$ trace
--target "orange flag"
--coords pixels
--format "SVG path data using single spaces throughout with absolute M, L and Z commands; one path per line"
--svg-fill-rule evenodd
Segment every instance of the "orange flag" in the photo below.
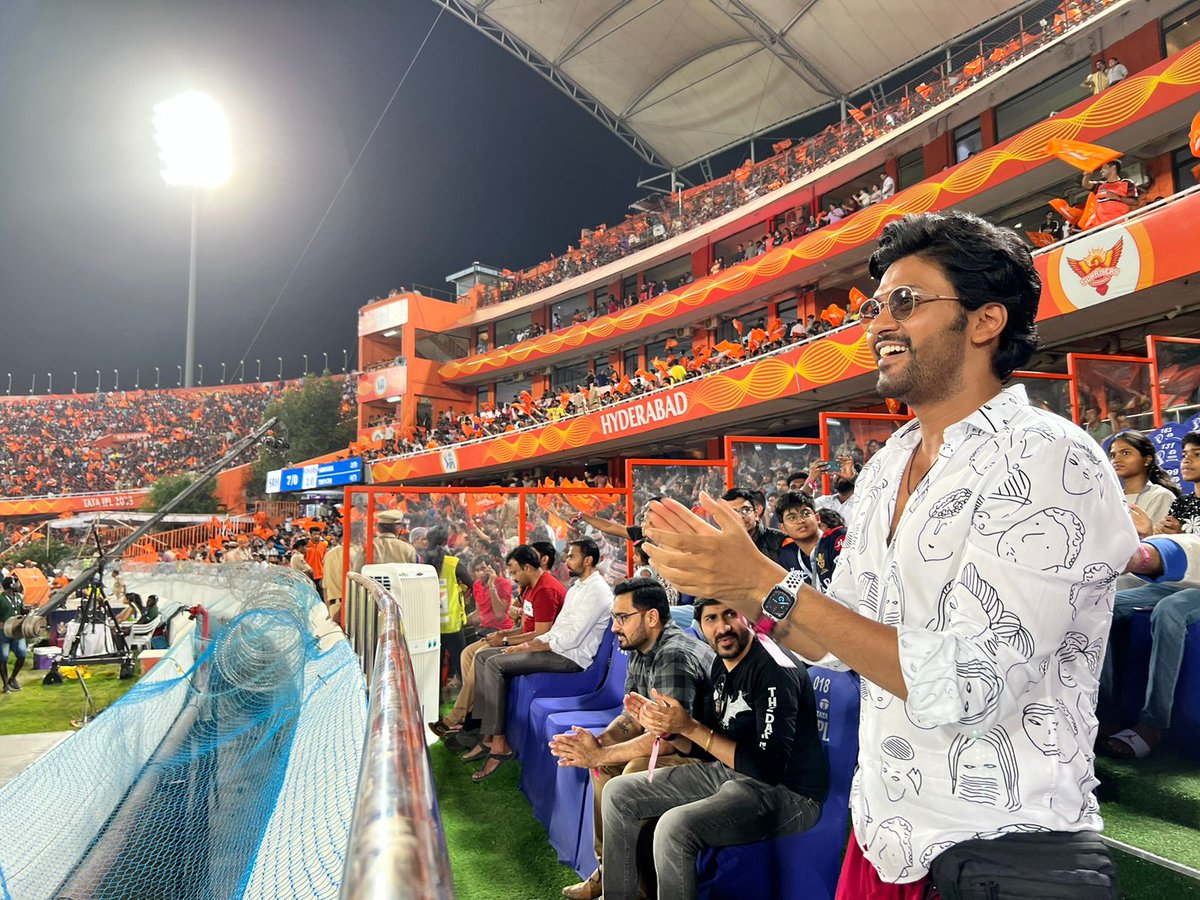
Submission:
M 1189 143 L 1192 154 L 1196 157 L 1200 157 L 1200 112 L 1198 112 L 1191 122 L 1189 134 Z
M 855 287 L 850 290 L 849 295 L 849 305 L 851 313 L 857 313 L 861 306 L 868 298 L 862 291 Z
M 667 340 L 664 345 L 665 349 L 673 349 L 679 345 L 679 341 L 673 338 Z
M 1049 201 L 1049 205 L 1065 219 L 1072 224 L 1078 224 L 1082 212 L 1081 208 L 1071 207 L 1066 201 L 1060 198 L 1057 198 Z
M 744 331 L 744 326 L 742 322 L 738 319 L 734 318 L 732 321 L 732 324 L 736 332 L 740 335 L 742 335 Z
M 1030 241 L 1035 247 L 1040 248 L 1046 247 L 1055 242 L 1054 236 L 1048 233 L 1044 232 L 1027 231 L 1026 234 Z
M 822 312 L 820 317 L 822 320 L 828 322 L 831 326 L 836 327 L 840 326 L 843 322 L 845 317 L 845 310 L 836 304 L 832 304 Z
M 964 65 L 963 70 L 963 74 L 968 77 L 972 77 L 981 73 L 984 67 L 984 62 L 983 58 L 978 56 Z
M 1047 141 L 1047 150 L 1065 162 L 1085 172 L 1094 172 L 1103 165 L 1121 157 L 1121 152 L 1097 145 L 1079 141 L 1055 138 Z

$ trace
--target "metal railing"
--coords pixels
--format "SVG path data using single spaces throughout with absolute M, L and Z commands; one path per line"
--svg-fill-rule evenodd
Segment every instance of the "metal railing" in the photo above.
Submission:
M 368 725 L 340 893 L 341 900 L 385 898 L 389 900 L 453 900 L 455 895 L 444 833 L 437 809 L 435 788 L 427 754 L 423 718 L 399 604 L 381 585 L 357 573 L 348 573 L 346 589 L 346 633 L 368 676 L 369 692 Z

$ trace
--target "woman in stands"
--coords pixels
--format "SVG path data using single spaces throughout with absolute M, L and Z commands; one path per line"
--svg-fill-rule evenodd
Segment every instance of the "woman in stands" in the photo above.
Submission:
M 1168 513 L 1172 503 L 1181 493 L 1179 488 L 1158 463 L 1152 442 L 1140 432 L 1130 430 L 1119 433 L 1112 441 L 1108 452 L 1116 473 L 1123 481 L 1126 500 L 1129 506 L 1138 508 L 1146 514 L 1151 522 L 1160 522 Z

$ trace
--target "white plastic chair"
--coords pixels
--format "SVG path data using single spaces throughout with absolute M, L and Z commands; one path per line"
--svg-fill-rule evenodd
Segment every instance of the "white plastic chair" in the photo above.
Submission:
M 150 647 L 155 631 L 163 624 L 161 615 L 147 622 L 131 626 L 127 639 L 130 647 L 134 652 L 139 652 Z

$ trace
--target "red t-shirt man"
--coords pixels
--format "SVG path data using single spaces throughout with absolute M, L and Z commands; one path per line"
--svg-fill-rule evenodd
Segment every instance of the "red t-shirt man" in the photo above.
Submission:
M 476 608 L 479 612 L 481 628 L 504 631 L 514 627 L 508 611 L 512 596 L 512 583 L 509 579 L 492 578 L 497 595 L 502 602 L 503 616 L 498 618 L 493 608 L 491 592 L 487 583 L 482 579 L 475 580 L 472 587 Z
M 533 632 L 537 624 L 554 622 L 562 607 L 565 599 L 566 589 L 554 576 L 543 571 L 535 584 L 525 592 L 523 598 L 522 632 L 527 634 Z

